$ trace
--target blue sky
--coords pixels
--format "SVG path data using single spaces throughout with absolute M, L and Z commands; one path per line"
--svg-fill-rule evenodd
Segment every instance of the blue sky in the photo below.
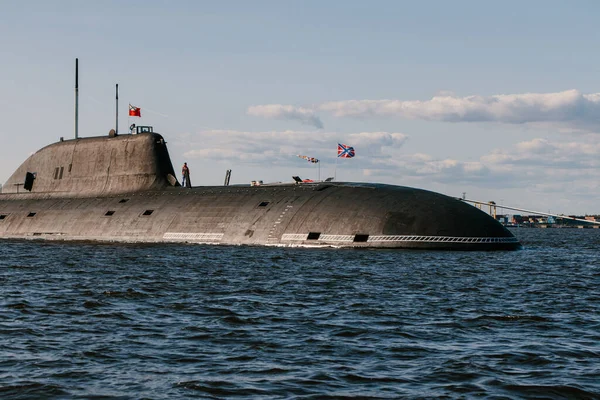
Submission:
M 301 154 L 319 158 L 321 179 L 336 173 L 338 180 L 377 182 L 413 186 L 470 198 L 552 213 L 600 214 L 598 199 L 600 192 L 600 58 L 598 51 L 600 3 L 592 1 L 417 1 L 101 1 L 0 1 L 0 120 L 0 182 L 4 182 L 28 155 L 62 137 L 73 137 L 74 59 L 80 58 L 80 137 L 104 135 L 114 126 L 114 84 L 120 83 L 120 132 L 132 122 L 153 125 L 167 140 L 175 169 L 187 160 L 195 185 L 221 185 L 226 169 L 232 169 L 232 183 L 289 181 L 293 175 L 316 179 L 320 169 L 295 156 Z M 336 143 L 354 145 L 357 157 L 336 162 Z M 142 107 L 142 121 L 127 118 L 127 103 Z

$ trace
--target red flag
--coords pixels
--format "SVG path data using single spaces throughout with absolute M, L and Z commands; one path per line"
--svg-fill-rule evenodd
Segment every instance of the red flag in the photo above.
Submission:
M 129 116 L 141 117 L 141 108 L 133 106 L 134 105 L 129 104 Z

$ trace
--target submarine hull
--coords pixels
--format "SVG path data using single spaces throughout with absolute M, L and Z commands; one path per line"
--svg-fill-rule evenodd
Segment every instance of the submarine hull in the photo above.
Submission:
M 462 201 L 436 193 L 413 188 L 387 185 L 342 183 L 309 184 L 250 187 L 201 187 L 189 189 L 177 187 L 107 196 L 70 198 L 59 197 L 23 199 L 23 195 L 0 195 L 0 238 L 15 238 L 133 242 L 181 242 L 238 245 L 301 246 L 310 247 L 355 247 L 454 250 L 512 250 L 520 248 L 518 240 L 504 227 L 484 212 Z
M 163 137 L 144 126 L 150 132 L 131 135 L 83 138 L 57 142 L 41 149 L 26 160 L 7 181 L 0 196 L 0 238 L 26 238 L 136 242 L 182 242 L 239 245 L 356 247 L 461 250 L 504 250 L 521 248 L 518 240 L 505 228 L 489 215 L 463 201 L 434 192 L 408 187 L 378 184 L 332 182 L 183 188 L 177 180 Z

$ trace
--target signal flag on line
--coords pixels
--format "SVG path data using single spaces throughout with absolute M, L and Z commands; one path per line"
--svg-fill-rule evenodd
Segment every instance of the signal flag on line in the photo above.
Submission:
M 320 161 L 316 158 L 303 155 L 296 155 L 299 157 L 306 160 L 311 163 L 317 163 Z

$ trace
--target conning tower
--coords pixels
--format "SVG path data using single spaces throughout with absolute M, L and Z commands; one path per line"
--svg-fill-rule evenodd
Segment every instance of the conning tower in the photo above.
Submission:
M 60 141 L 43 148 L 31 156 L 15 171 L 2 188 L 2 193 L 30 193 L 30 197 L 89 197 L 160 189 L 178 185 L 164 138 L 148 126 L 137 126 L 136 134 L 116 135 L 113 130 L 108 136 L 81 138 Z

